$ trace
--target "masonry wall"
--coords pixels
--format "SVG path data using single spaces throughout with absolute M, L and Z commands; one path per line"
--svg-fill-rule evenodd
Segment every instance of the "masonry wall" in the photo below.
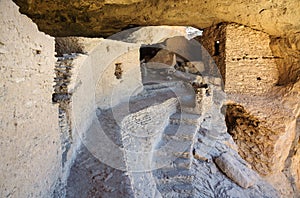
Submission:
M 197 40 L 201 43 L 202 47 L 201 54 L 202 52 L 202 61 L 204 62 L 206 69 L 206 74 L 204 75 L 212 75 L 216 77 L 222 77 L 224 84 L 226 80 L 225 72 L 226 72 L 225 58 L 226 30 L 226 24 L 221 24 L 219 25 L 214 26 L 206 28 L 205 28 L 203 32 L 203 36 L 197 37 L 196 40 Z
M 269 46 L 270 40 L 269 36 L 265 33 L 247 27 L 234 24 L 230 24 L 226 26 L 226 65 L 226 84 L 225 88 L 227 93 L 239 93 L 260 94 L 268 92 L 277 82 L 278 74 L 277 67 L 275 61 L 276 57 L 273 56 Z
M 59 176 L 61 164 L 60 143 L 58 127 L 58 110 L 57 106 L 53 105 L 51 100 L 55 61 L 54 54 L 54 39 L 47 35 L 38 31 L 37 26 L 28 18 L 18 12 L 18 8 L 11 0 L 1 0 L 0 5 L 0 115 L 0 197 L 49 197 Z
M 59 104 L 61 109 L 60 120 L 60 125 L 63 157 L 62 161 L 63 165 L 63 173 L 62 182 L 64 185 L 69 175 L 70 168 L 80 146 L 84 144 L 94 156 L 100 158 L 100 153 L 104 151 L 106 147 L 103 143 L 107 138 L 105 133 L 102 133 L 101 126 L 97 119 L 96 113 L 98 108 L 103 109 L 111 108 L 121 102 L 128 100 L 130 96 L 133 96 L 142 91 L 142 87 L 139 56 L 140 45 L 98 38 L 81 38 L 77 37 L 78 41 L 86 53 L 69 55 L 61 59 L 56 69 L 60 71 L 59 73 L 66 75 L 57 75 L 58 81 L 55 87 L 55 98 Z M 69 71 L 64 70 L 65 66 L 69 68 Z M 104 156 L 110 156 L 107 152 Z M 90 142 L 96 142 L 95 144 Z
M 83 45 L 87 47 L 87 55 L 81 55 L 73 61 L 73 66 L 71 82 L 68 88 L 69 92 L 72 93 L 72 97 L 70 105 L 72 128 L 73 143 L 85 142 L 86 131 L 88 130 L 94 120 L 97 120 L 96 113 L 97 108 L 105 109 L 110 108 L 129 98 L 130 95 L 134 95 L 138 93 L 142 90 L 140 67 L 139 62 L 139 51 L 140 45 L 115 41 L 100 39 L 96 42 L 91 39 L 83 39 Z M 115 72 L 116 65 L 116 64 L 121 64 L 122 74 L 120 79 L 117 79 Z M 96 149 L 88 146 L 91 145 L 84 145 L 91 149 Z M 73 146 L 75 150 L 79 146 Z M 132 90 L 137 90 L 133 94 Z M 96 139 L 100 137 L 93 137 Z
M 139 56 L 140 52 L 139 49 L 139 45 L 125 43 L 113 41 L 109 42 L 105 42 L 104 45 L 110 45 L 111 47 L 115 47 L 119 46 L 119 52 L 123 52 L 123 54 L 118 55 L 112 58 L 110 63 L 104 67 L 103 66 L 104 71 L 99 76 L 95 76 L 96 88 L 96 93 L 95 97 L 97 106 L 103 109 L 111 107 L 116 105 L 121 102 L 129 101 L 131 95 L 132 97 L 143 90 L 140 67 Z

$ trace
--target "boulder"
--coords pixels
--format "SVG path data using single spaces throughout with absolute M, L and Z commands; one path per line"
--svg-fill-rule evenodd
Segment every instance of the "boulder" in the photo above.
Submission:
M 245 163 L 241 163 L 241 160 L 239 160 L 234 156 L 230 155 L 229 153 L 225 152 L 215 159 L 214 161 L 223 173 L 233 181 L 240 186 L 244 188 L 248 188 L 252 186 L 256 183 L 257 178 L 257 174 L 253 171 L 247 167 Z

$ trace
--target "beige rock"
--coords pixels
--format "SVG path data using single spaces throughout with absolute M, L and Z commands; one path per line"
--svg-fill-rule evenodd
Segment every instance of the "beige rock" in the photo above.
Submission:
M 293 190 L 290 182 L 283 173 L 276 173 L 278 174 L 271 175 L 265 178 L 268 182 L 269 182 L 280 192 L 281 196 L 281 198 L 292 197 L 293 197 Z
M 41 30 L 57 36 L 77 35 L 88 36 L 98 36 L 103 35 L 107 36 L 120 31 L 122 28 L 134 26 L 157 25 L 185 25 L 189 24 L 196 27 L 204 28 L 220 22 L 236 22 L 257 29 L 262 30 L 272 35 L 281 36 L 294 33 L 299 32 L 299 1 L 295 0 L 287 1 L 276 0 L 270 1 L 244 1 L 235 0 L 230 2 L 221 0 L 211 1 L 200 1 L 196 0 L 190 1 L 178 1 L 174 2 L 161 0 L 157 1 L 151 0 L 147 1 L 133 0 L 108 0 L 104 1 L 90 0 L 92 1 L 77 0 L 72 2 L 55 0 L 50 2 L 26 0 L 28 1 L 16 0 L 17 4 L 21 6 L 21 11 L 31 16 L 37 23 Z M 178 12 L 183 9 L 185 12 Z
M 256 173 L 243 164 L 234 157 L 227 153 L 223 153 L 222 155 L 218 157 L 214 160 L 217 165 L 225 174 L 226 175 L 236 183 L 242 187 L 244 188 L 248 188 L 254 185 L 257 179 Z
M 174 67 L 176 64 L 176 55 L 173 53 L 167 50 L 163 49 L 161 49 L 153 58 L 148 61 L 147 66 L 147 67 L 152 68 L 160 69 L 161 68 L 167 68 Z M 150 63 L 152 64 L 149 64 Z
M 200 61 L 190 61 L 192 62 L 187 62 L 186 64 L 189 72 L 191 73 L 195 73 L 199 72 L 201 73 L 205 71 L 204 63 Z
M 104 0 L 104 3 L 107 4 L 119 4 L 124 5 L 136 3 L 143 1 L 144 0 Z

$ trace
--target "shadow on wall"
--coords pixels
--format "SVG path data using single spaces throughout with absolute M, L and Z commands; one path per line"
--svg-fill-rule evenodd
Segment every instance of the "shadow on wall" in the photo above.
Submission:
M 55 40 L 55 48 L 56 56 L 59 57 L 63 57 L 64 54 L 79 53 L 83 54 L 85 53 L 83 44 L 79 42 L 79 38 L 75 37 L 56 37 Z
M 300 80 L 300 34 L 296 35 L 293 35 L 287 38 L 281 38 L 271 37 L 270 47 L 272 51 L 273 55 L 279 57 L 279 58 L 275 60 L 278 68 L 278 71 L 279 75 L 277 84 L 278 86 L 282 86 L 286 85 L 293 84 Z

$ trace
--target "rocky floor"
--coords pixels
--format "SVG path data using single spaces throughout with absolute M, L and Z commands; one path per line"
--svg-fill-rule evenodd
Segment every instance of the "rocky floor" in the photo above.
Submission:
M 126 170 L 131 169 L 129 154 L 125 151 L 121 160 L 128 169 L 119 170 L 103 163 L 91 151 L 88 146 L 82 145 L 70 173 L 67 186 L 67 197 L 170 197 L 225 197 L 265 197 L 273 198 L 278 197 L 276 190 L 251 169 L 249 165 L 238 155 L 235 145 L 231 137 L 226 131 L 225 122 L 220 110 L 220 101 L 212 100 L 210 105 L 206 110 L 199 114 L 186 110 L 195 107 L 195 94 L 188 89 L 188 83 L 183 80 L 169 75 L 169 71 L 160 71 L 158 76 L 155 71 L 149 69 L 151 81 L 144 78 L 144 91 L 131 99 L 128 103 L 123 103 L 111 109 L 105 110 L 98 110 L 98 119 L 110 140 L 121 148 L 142 150 L 147 147 L 142 142 L 149 137 L 137 137 L 140 143 L 133 142 L 129 144 L 125 143 L 124 135 L 119 121 L 137 113 L 147 112 L 147 116 L 158 115 L 162 108 L 172 107 L 161 105 L 173 98 L 177 100 L 178 104 L 173 104 L 178 108 L 167 119 L 166 125 L 153 142 L 148 144 L 147 148 L 154 152 L 149 158 L 152 169 L 137 172 Z M 218 96 L 218 90 L 214 90 L 215 96 Z M 137 164 L 142 164 L 146 160 L 142 160 Z

